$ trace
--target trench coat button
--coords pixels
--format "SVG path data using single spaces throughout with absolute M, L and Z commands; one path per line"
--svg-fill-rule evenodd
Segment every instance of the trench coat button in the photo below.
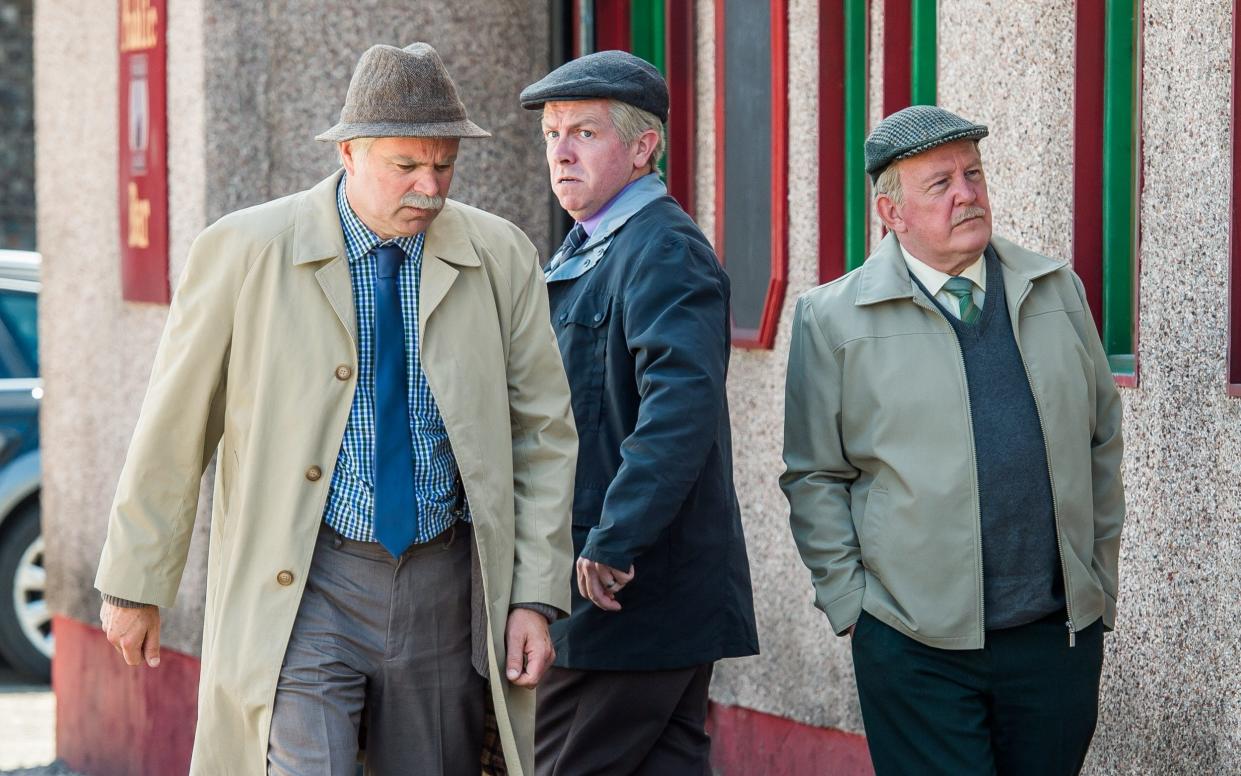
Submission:
M 352 369 L 347 365 L 342 364 L 336 368 L 335 373 L 336 378 L 341 381 L 347 381 L 352 375 Z
M 567 313 L 562 313 L 559 317 L 559 322 L 563 323 L 567 322 Z
M 603 317 L 603 313 L 596 313 L 594 316 L 594 321 L 597 322 L 601 321 Z
M 287 570 L 282 570 L 277 574 L 276 579 L 277 583 L 282 586 L 288 586 L 292 584 L 294 580 L 294 576 L 293 573 Z
M 317 466 L 311 466 L 306 470 L 305 475 L 306 479 L 312 482 L 318 481 L 322 476 L 322 470 Z

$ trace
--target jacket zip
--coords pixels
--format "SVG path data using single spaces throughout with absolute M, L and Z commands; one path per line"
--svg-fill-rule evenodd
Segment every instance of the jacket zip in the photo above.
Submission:
M 1052 499 L 1053 515 L 1057 547 L 1063 577 L 1069 648 L 1075 647 L 1075 629 L 1073 623 L 1071 599 L 1071 589 L 1067 564 L 1065 558 L 1061 533 L 1060 517 L 1052 468 L 1050 449 L 1048 444 L 1042 408 L 1026 361 L 1018 332 L 1018 328 L 1014 325 L 1014 337 L 1030 391 L 1034 402 L 1044 444 L 1046 462 Z M 1033 284 L 1027 287 L 1018 301 L 1015 309 L 1019 310 Z
M 978 486 L 976 481 L 972 497 L 975 507 L 977 546 L 977 573 L 980 647 L 986 644 L 985 623 L 984 564 L 981 531 L 981 505 L 978 496 Z M 949 332 L 957 342 L 960 370 L 964 383 L 964 393 L 968 416 L 970 421 L 969 436 L 973 469 L 976 479 L 978 470 L 977 455 L 973 427 L 974 419 L 968 387 L 968 379 L 963 348 L 959 337 L 945 315 L 936 306 L 923 304 L 942 318 L 948 327 Z M 914 299 L 921 304 L 921 300 L 915 295 Z

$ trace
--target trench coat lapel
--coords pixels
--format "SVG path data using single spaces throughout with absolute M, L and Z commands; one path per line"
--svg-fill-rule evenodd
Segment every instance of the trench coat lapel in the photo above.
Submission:
M 419 294 L 419 331 L 426 336 L 428 319 L 447 295 L 459 273 L 458 267 L 476 267 L 481 263 L 468 238 L 463 218 L 457 209 L 459 205 L 450 201 L 427 229 Z
M 295 266 L 331 260 L 315 272 L 316 278 L 329 303 L 356 346 L 358 340 L 351 278 L 336 199 L 337 189 L 343 170 L 338 170 L 311 190 L 299 206 L 294 225 L 293 262 Z

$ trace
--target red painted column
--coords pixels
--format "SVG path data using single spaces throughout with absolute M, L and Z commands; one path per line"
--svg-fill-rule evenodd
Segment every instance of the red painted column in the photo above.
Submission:
M 58 615 L 53 622 L 56 646 L 52 675 L 57 707 L 56 736 L 58 756 L 73 770 L 91 776 L 175 775 L 188 773 L 196 720 L 199 660 L 163 647 L 159 668 L 128 667 L 98 628 Z

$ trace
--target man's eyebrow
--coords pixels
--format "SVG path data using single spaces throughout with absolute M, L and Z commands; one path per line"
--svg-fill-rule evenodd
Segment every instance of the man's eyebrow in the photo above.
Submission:
M 434 162 L 423 159 L 416 158 L 398 154 L 390 156 L 389 160 L 397 164 L 417 166 L 418 165 L 443 164 L 454 164 L 457 158 L 456 154 L 446 158 L 438 162 Z
M 940 168 L 932 171 L 927 174 L 920 179 L 919 183 L 925 185 L 950 174 L 952 168 Z

